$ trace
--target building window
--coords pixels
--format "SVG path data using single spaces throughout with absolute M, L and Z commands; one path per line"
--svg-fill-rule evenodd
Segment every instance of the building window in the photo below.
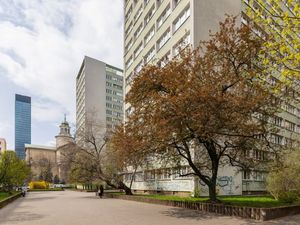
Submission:
M 297 109 L 293 106 L 289 104 L 286 104 L 286 111 L 292 114 L 295 114 L 295 109 Z
M 154 25 L 146 35 L 144 41 L 144 45 L 145 47 L 150 40 L 151 40 L 155 33 L 155 27 Z
M 113 84 L 113 87 L 117 89 L 122 90 L 124 88 L 122 86 L 117 84 Z
M 150 0 L 144 0 L 144 9 L 146 7 Z
M 177 31 L 185 21 L 189 18 L 190 14 L 190 7 L 188 6 L 175 20 L 173 23 L 173 32 Z
M 159 8 L 161 4 L 164 0 L 156 0 L 156 8 L 158 9 Z
M 139 38 L 138 37 L 141 33 L 143 29 L 143 23 L 141 23 L 137 29 L 134 34 L 135 39 Z
M 279 117 L 275 116 L 274 120 L 274 124 L 277 126 L 282 127 L 282 123 L 283 119 Z
M 110 103 L 106 103 L 106 107 L 108 108 L 112 108 L 112 104 Z
M 273 134 L 271 134 L 271 142 L 275 144 L 282 145 L 283 145 L 283 137 L 279 135 Z
M 131 14 L 133 9 L 132 5 L 131 5 L 128 10 L 125 16 L 125 21 L 129 19 L 127 18 L 129 18 Z
M 145 180 L 155 180 L 155 170 L 151 170 L 149 171 L 145 171 Z
M 133 76 L 132 77 L 133 73 L 131 73 L 126 77 L 125 81 L 126 85 L 128 85 L 132 82 Z
M 168 63 L 171 58 L 171 54 L 169 50 L 167 53 L 168 54 L 166 54 L 158 61 L 158 65 L 159 67 L 163 67 Z
M 144 179 L 143 172 L 136 172 L 134 177 L 134 181 L 136 182 L 140 182 L 144 181 Z
M 134 58 L 135 58 L 140 54 L 143 49 L 143 43 L 141 42 L 134 52 Z
M 174 169 L 174 178 L 181 179 L 179 178 L 183 179 L 192 177 L 191 176 L 190 174 L 191 172 L 191 168 L 188 166 L 182 166 L 182 167 Z
M 137 74 L 142 70 L 143 66 L 143 61 L 144 60 L 140 61 L 136 67 L 135 66 L 134 72 Z
M 173 0 L 173 9 L 178 5 L 181 0 Z
M 133 27 L 133 23 L 131 22 L 127 28 L 125 32 L 125 37 L 127 37 L 130 33 L 131 32 Z
M 171 34 L 170 29 L 169 27 L 159 39 L 157 42 L 157 50 L 160 50 L 171 37 Z
M 189 31 L 184 37 L 180 39 L 178 43 L 173 47 L 173 55 L 176 56 L 180 53 L 180 51 L 186 47 L 186 46 L 190 44 L 191 40 L 191 37 Z
M 112 94 L 112 90 L 108 89 L 106 89 L 106 93 L 111 94 Z
M 106 86 L 111 87 L 112 85 L 112 83 L 108 82 L 106 82 Z
M 145 20 L 145 27 L 151 19 L 155 12 L 155 6 L 153 5 L 145 17 L 144 22 Z
M 127 69 L 132 65 L 133 61 L 133 57 L 131 56 L 127 61 L 125 65 L 126 69 Z
M 291 131 L 295 131 L 295 126 L 297 126 L 293 123 L 289 121 L 285 121 L 285 125 L 286 129 L 290 130 Z
M 146 65 L 149 61 L 150 63 L 150 60 L 154 57 L 155 53 L 155 48 L 154 45 L 146 55 L 144 58 L 144 59 Z
M 161 27 L 164 22 L 168 17 L 171 13 L 171 8 L 169 3 L 168 5 L 165 10 L 164 10 L 160 16 L 157 21 L 157 30 Z
M 250 180 L 251 176 L 249 175 L 251 174 L 249 170 L 245 170 L 244 172 L 243 170 L 243 179 L 246 180 Z
M 131 38 L 128 43 L 125 47 L 125 53 L 127 53 L 129 51 L 133 44 L 133 42 L 132 38 Z
M 140 17 L 143 11 L 143 6 L 141 5 L 134 17 L 134 20 L 137 21 Z
M 164 168 L 166 169 L 161 169 L 157 171 L 157 179 L 160 180 L 170 180 L 171 178 L 171 169 L 169 168 Z

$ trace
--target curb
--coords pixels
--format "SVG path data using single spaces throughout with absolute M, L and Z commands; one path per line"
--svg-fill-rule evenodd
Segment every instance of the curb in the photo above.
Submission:
M 22 193 L 18 193 L 16 194 L 15 194 L 1 201 L 0 202 L 0 209 L 4 207 L 10 203 L 14 201 L 20 197 L 21 197 Z
M 106 194 L 107 197 L 112 198 L 126 200 L 141 202 L 146 203 L 156 204 L 174 207 L 180 207 L 180 208 L 196 210 L 204 212 L 215 213 L 220 215 L 231 216 L 239 217 L 247 219 L 252 219 L 256 220 L 265 221 L 282 217 L 300 214 L 300 205 L 292 206 L 287 206 L 268 208 L 263 208 L 247 207 L 228 205 L 220 204 L 216 204 L 196 202 L 179 201 L 165 200 L 155 199 L 138 196 L 116 195 L 110 194 Z

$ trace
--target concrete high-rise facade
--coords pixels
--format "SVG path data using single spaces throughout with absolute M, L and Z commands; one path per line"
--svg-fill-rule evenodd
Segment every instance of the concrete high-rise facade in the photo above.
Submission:
M 124 75 L 125 95 L 129 92 L 131 83 L 142 67 L 150 63 L 163 66 L 171 59 L 177 55 L 179 48 L 183 48 L 188 45 L 195 47 L 202 41 L 209 39 L 209 31 L 216 32 L 219 27 L 219 22 L 224 20 L 226 14 L 231 15 L 238 16 L 238 22 L 246 24 L 249 20 L 247 16 L 248 9 L 255 10 L 260 4 L 256 1 L 242 0 L 136 0 L 124 0 Z M 193 192 L 195 188 L 203 185 L 191 177 L 180 178 L 176 173 L 179 168 L 153 168 L 155 169 L 144 171 L 137 171 L 136 180 L 133 185 L 133 189 L 138 190 L 155 190 L 175 192 L 183 192 L 188 193 Z M 217 188 L 220 194 L 226 194 L 258 193 L 265 190 L 265 184 L 264 182 L 267 172 L 262 170 L 242 171 L 229 167 L 220 169 Z M 300 142 L 300 109 L 296 102 L 291 101 L 282 103 L 283 112 L 276 117 L 273 122 L 281 131 L 275 134 L 270 134 L 270 141 L 279 145 L 289 145 L 295 141 Z M 266 154 L 261 151 L 251 152 L 251 156 L 257 160 L 263 161 L 266 160 Z M 124 111 L 125 120 L 132 110 L 131 106 L 127 104 Z M 291 9 L 287 8 L 286 4 L 282 4 L 282 12 L 287 12 L 291 13 Z M 188 167 L 184 166 L 181 170 L 188 170 Z M 130 178 L 131 174 L 125 177 Z M 170 175 L 170 173 L 175 173 L 175 175 Z
M 31 98 L 27 96 L 16 94 L 15 97 L 15 151 L 18 157 L 22 159 L 25 159 L 25 144 L 31 144 Z
M 121 122 L 123 118 L 123 71 L 120 69 L 95 59 L 85 56 L 82 64 L 76 79 L 76 128 L 77 130 L 84 126 L 89 114 L 95 122 L 103 124 L 104 130 L 111 131 L 115 126 L 115 125 Z
M 156 63 L 162 66 L 170 59 L 178 54 L 178 49 L 188 45 L 197 46 L 200 41 L 209 38 L 209 30 L 216 31 L 219 26 L 219 22 L 225 18 L 225 13 L 235 15 L 239 15 L 241 8 L 241 1 L 233 0 L 222 0 L 218 1 L 202 0 L 125 0 L 124 13 L 124 53 L 125 95 L 130 89 L 130 84 L 135 75 L 141 70 L 141 68 L 149 63 Z M 126 111 L 125 115 L 131 112 L 129 104 L 124 107 Z

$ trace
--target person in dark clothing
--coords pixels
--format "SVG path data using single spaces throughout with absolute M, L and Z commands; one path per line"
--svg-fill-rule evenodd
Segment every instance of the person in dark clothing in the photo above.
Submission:
M 101 199 L 103 197 L 104 189 L 102 185 L 100 185 L 99 192 L 98 190 L 99 196 Z

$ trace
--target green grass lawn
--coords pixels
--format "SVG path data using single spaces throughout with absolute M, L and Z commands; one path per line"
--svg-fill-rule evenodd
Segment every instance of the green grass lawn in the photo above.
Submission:
M 219 196 L 218 198 L 223 204 L 230 205 L 238 206 L 259 207 L 266 208 L 282 206 L 300 205 L 300 199 L 296 202 L 291 204 L 282 202 L 279 201 L 270 196 Z M 163 200 L 181 201 L 196 202 L 204 202 L 208 201 L 208 198 L 206 197 L 195 198 L 191 197 L 166 196 L 162 195 L 136 195 L 134 196 L 139 196 L 147 198 L 153 198 Z
M 17 193 L 18 192 L 12 192 L 14 193 L 10 194 L 6 192 L 0 192 L 0 201 L 1 201 Z

